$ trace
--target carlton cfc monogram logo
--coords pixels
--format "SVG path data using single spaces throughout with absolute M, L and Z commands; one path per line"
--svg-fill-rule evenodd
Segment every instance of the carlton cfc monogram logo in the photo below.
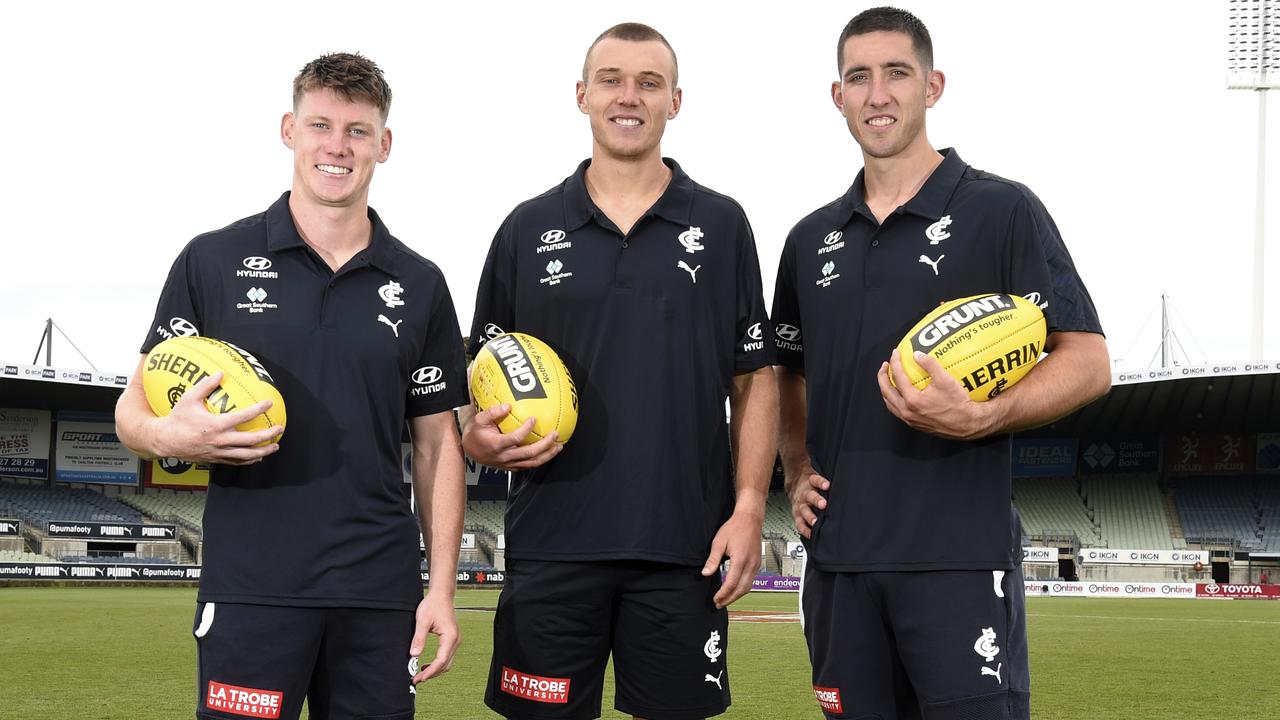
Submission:
M 404 301 L 399 298 L 404 291 L 403 287 L 397 281 L 392 281 L 378 288 L 378 295 L 385 303 L 387 308 L 393 308 L 405 305 Z
M 678 240 L 688 253 L 692 254 L 705 249 L 704 245 L 699 242 L 704 236 L 703 231 L 698 227 L 690 226 L 688 230 L 680 234 Z
M 926 229 L 925 234 L 929 240 L 931 245 L 938 245 L 941 241 L 950 238 L 950 233 L 945 229 L 951 224 L 952 220 L 950 215 L 946 215 Z
M 718 631 L 712 631 L 708 639 L 704 644 L 703 651 L 709 661 L 713 663 L 717 662 L 723 651 L 719 646 L 721 638 Z

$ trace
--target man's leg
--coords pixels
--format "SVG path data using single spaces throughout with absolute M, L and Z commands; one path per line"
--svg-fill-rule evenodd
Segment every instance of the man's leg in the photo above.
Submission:
M 931 720 L 1028 720 L 1030 684 L 1027 648 L 1024 590 L 1021 571 L 985 571 L 879 573 L 884 578 L 886 602 L 902 660 L 920 699 L 924 719 Z
M 414 715 L 415 690 L 411 684 L 409 648 L 414 630 L 414 615 L 412 611 L 351 608 L 324 609 L 326 626 L 317 664 L 308 693 L 308 709 L 311 720 L 376 718 L 380 720 L 407 720 Z
M 629 575 L 619 596 L 613 639 L 613 652 L 617 691 L 615 706 L 619 711 L 650 720 L 695 720 L 723 713 L 730 703 L 728 663 L 728 610 L 715 608 L 713 598 L 720 585 L 720 576 L 702 577 L 699 568 L 644 562 L 625 563 Z
M 322 609 L 214 603 L 198 603 L 193 632 L 197 642 L 197 671 L 198 693 L 196 717 L 205 720 L 252 717 L 276 720 L 292 720 L 299 717 L 317 654 L 324 623 Z
M 817 570 L 806 560 L 800 598 L 803 626 L 811 658 L 814 695 L 825 717 L 864 720 L 893 720 L 919 717 L 916 697 L 895 647 L 894 635 L 884 616 L 884 598 L 874 576 L 866 573 L 840 573 Z
M 485 704 L 496 712 L 513 720 L 552 718 L 570 720 L 589 720 L 600 716 L 603 675 L 609 653 L 616 571 L 610 563 L 551 562 L 508 559 L 505 582 L 494 623 L 494 647 Z

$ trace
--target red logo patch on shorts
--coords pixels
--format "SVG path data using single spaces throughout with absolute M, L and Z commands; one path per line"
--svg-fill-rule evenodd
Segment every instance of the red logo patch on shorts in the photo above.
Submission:
M 541 677 L 524 673 L 504 666 L 502 670 L 501 691 L 525 699 L 543 703 L 563 704 L 568 702 L 570 679 L 564 678 Z
M 827 712 L 835 714 L 842 714 L 843 712 L 839 688 L 826 688 L 814 685 L 815 696 L 820 706 Z
M 282 692 L 234 686 L 210 680 L 206 700 L 206 708 L 245 717 L 274 719 L 280 717 L 283 696 Z

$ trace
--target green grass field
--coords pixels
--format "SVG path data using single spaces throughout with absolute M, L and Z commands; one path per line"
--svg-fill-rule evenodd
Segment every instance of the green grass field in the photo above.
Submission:
M 1028 603 L 1033 671 L 1033 717 L 1042 720 L 1221 718 L 1280 718 L 1274 687 L 1280 679 L 1280 602 L 1031 598 Z M 192 717 L 195 699 L 192 627 L 195 590 L 182 588 L 0 588 L 0 720 L 66 720 L 72 718 L 147 720 Z M 805 647 L 797 624 L 732 624 L 730 651 L 734 704 L 723 717 L 737 719 L 820 718 L 810 688 Z M 465 609 L 458 614 L 465 640 L 453 671 L 419 688 L 419 718 L 456 720 L 496 717 L 483 706 L 482 696 L 488 665 L 491 612 Z M 755 593 L 733 607 L 738 610 L 794 612 L 796 595 Z M 496 590 L 463 590 L 458 593 L 459 608 L 492 608 L 496 603 Z M 603 718 L 623 717 L 607 706 Z M 606 706 L 613 691 L 606 687 Z

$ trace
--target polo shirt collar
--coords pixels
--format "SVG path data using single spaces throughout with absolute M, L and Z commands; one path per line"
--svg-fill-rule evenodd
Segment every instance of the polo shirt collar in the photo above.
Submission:
M 952 147 L 939 151 L 943 156 L 943 161 L 932 173 L 914 197 L 903 205 L 905 211 L 937 221 L 945 214 L 947 205 L 967 167 Z
M 298 232 L 288 205 L 290 191 L 286 192 L 266 210 L 267 246 L 272 253 L 300 247 L 306 247 L 306 243 Z M 372 225 L 372 235 L 370 245 L 356 256 L 364 258 L 370 265 L 393 277 L 398 275 L 396 269 L 394 240 L 376 212 L 370 207 L 367 212 Z
M 652 214 L 679 225 L 690 224 L 693 200 L 691 189 L 694 183 L 675 160 L 663 157 L 662 162 L 672 170 L 671 180 L 661 196 L 645 215 Z M 578 229 L 592 219 L 604 216 L 589 196 L 584 175 L 592 160 L 588 159 L 580 163 L 573 175 L 568 178 L 565 185 L 564 200 L 566 231 Z
M 939 151 L 943 159 L 916 194 L 902 206 L 905 211 L 934 220 L 940 220 L 959 181 L 968 167 L 952 147 Z M 838 199 L 834 206 L 837 221 L 840 227 L 845 226 L 856 212 L 875 222 L 875 217 L 865 202 L 865 167 L 859 173 L 845 195 Z

